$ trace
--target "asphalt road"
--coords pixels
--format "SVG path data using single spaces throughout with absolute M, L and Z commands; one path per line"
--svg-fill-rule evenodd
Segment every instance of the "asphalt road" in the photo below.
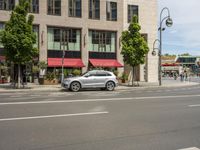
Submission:
M 190 86 L 192 87 L 166 88 L 152 88 L 132 90 L 122 90 L 110 92 L 102 91 L 84 91 L 76 93 L 63 91 L 59 92 L 30 92 L 0 93 L 0 150 L 177 150 L 181 149 L 188 150 L 199 150 L 200 146 L 200 86 Z

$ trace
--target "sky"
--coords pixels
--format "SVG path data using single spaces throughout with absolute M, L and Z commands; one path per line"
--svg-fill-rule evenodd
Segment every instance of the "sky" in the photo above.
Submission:
M 200 0 L 158 0 L 159 8 L 158 16 L 160 16 L 160 12 L 162 8 L 167 7 L 169 8 L 171 17 L 173 20 L 173 26 L 169 28 L 167 26 L 166 29 L 162 34 L 163 40 L 162 39 L 163 45 L 163 49 L 162 53 L 177 54 L 188 53 L 192 55 L 200 55 Z M 165 11 L 163 15 L 164 18 L 167 14 Z M 164 22 L 163 25 L 164 27 Z

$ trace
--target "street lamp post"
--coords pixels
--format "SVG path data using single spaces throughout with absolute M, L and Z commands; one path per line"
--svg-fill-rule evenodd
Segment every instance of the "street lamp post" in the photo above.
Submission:
M 62 46 L 62 38 L 63 40 L 63 45 L 62 56 L 62 60 L 61 65 L 62 63 L 62 68 L 61 71 L 62 69 L 61 78 L 61 84 L 63 82 L 64 78 L 64 65 L 65 51 L 65 33 L 63 30 L 61 33 L 61 48 Z
M 170 16 L 170 12 L 168 8 L 166 7 L 165 7 L 161 10 L 160 14 L 160 18 L 159 27 L 158 29 L 160 34 L 158 35 L 160 35 L 159 42 L 160 43 L 158 57 L 159 55 L 159 86 L 163 85 L 162 84 L 162 67 L 161 69 L 162 65 L 161 63 L 162 47 L 162 31 L 163 31 L 166 29 L 162 27 L 163 22 L 165 21 L 165 23 L 167 27 L 171 27 L 173 24 L 173 22 Z M 166 15 L 168 16 L 163 17 L 163 12 L 166 10 L 168 14 Z
M 62 54 L 62 61 L 61 64 L 62 62 L 62 67 L 61 80 L 61 84 L 63 82 L 64 78 L 64 62 L 65 54 L 65 50 L 69 50 L 68 40 L 69 34 L 68 30 L 60 30 L 62 31 L 61 34 L 61 40 L 62 42 L 63 39 L 63 43 L 61 42 L 61 46 L 62 48 L 62 44 L 63 45 Z M 65 49 L 65 44 L 67 47 L 67 49 Z
M 153 48 L 152 55 L 155 56 L 156 56 L 156 49 L 159 53 L 160 50 L 160 41 L 159 39 L 156 39 L 153 44 Z M 156 43 L 158 43 L 159 45 L 158 47 L 156 47 Z

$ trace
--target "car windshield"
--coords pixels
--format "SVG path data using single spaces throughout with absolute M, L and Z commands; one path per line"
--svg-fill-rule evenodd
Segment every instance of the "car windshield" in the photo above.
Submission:
M 87 72 L 84 73 L 80 75 L 83 76 L 84 76 L 89 73 Z

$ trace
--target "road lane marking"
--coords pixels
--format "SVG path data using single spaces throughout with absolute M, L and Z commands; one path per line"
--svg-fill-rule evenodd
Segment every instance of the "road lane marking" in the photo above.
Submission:
M 136 97 L 120 98 L 113 98 L 97 99 L 85 99 L 69 100 L 65 100 L 49 101 L 38 101 L 22 102 L 4 102 L 0 103 L 0 106 L 7 105 L 19 105 L 36 104 L 43 104 L 60 103 L 69 103 L 86 102 L 92 102 L 109 101 L 116 101 L 133 100 L 137 100 L 154 99 L 166 99 L 166 98 L 170 100 L 172 99 L 170 98 L 185 98 L 189 97 L 187 98 L 196 97 L 200 97 L 200 95 L 179 95 L 175 96 L 163 96 L 147 97 Z
M 200 104 L 195 104 L 197 105 L 189 105 L 189 107 L 200 107 Z
M 179 150 L 200 150 L 200 149 L 199 149 L 195 147 L 192 147 L 190 148 L 178 149 Z
M 4 118 L 0 119 L 0 122 L 6 121 L 10 121 L 25 120 L 38 119 L 53 118 L 64 117 L 79 116 L 94 115 L 108 114 L 110 112 L 104 111 L 102 112 L 93 112 L 83 113 L 67 114 L 54 115 L 40 116 L 25 117 L 11 118 Z

